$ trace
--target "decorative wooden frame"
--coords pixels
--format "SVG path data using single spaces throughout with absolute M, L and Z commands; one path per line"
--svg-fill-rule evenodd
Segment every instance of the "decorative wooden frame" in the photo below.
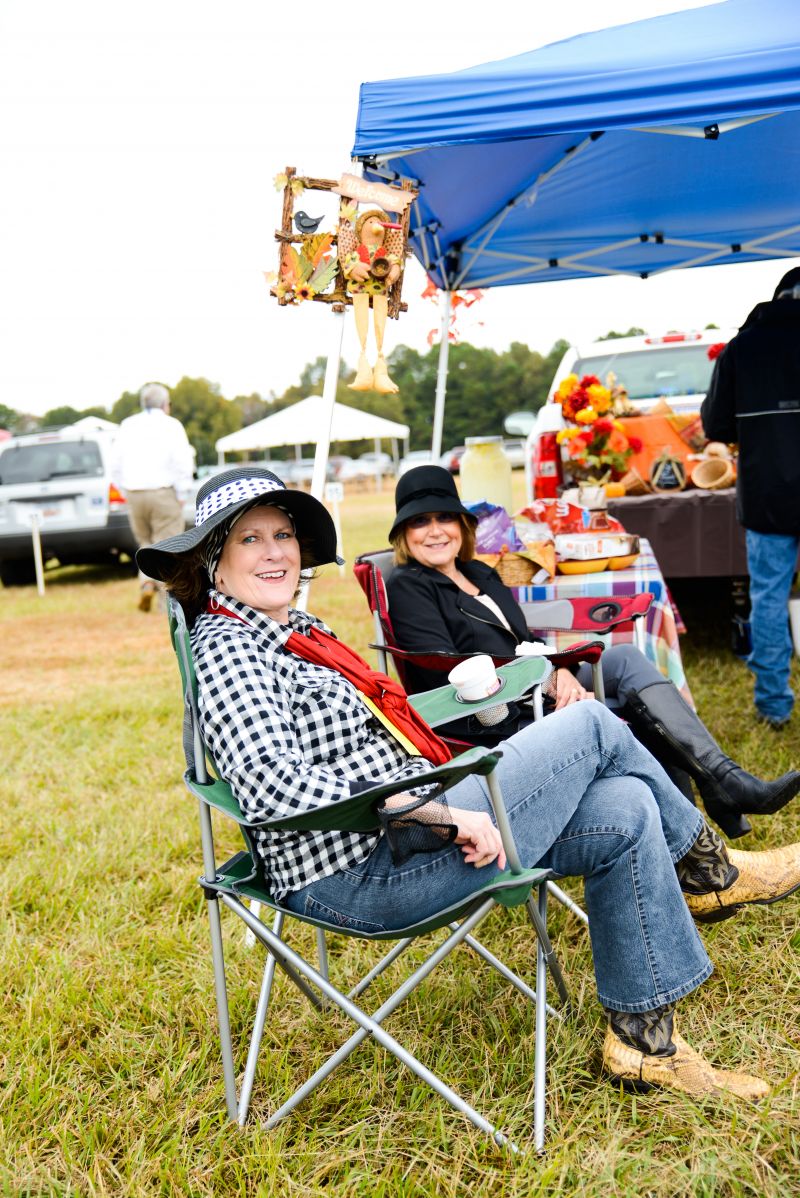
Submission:
M 303 245 L 304 236 L 295 232 L 293 224 L 295 194 L 292 189 L 292 182 L 302 182 L 304 191 L 334 192 L 339 186 L 340 181 L 297 175 L 296 168 L 287 166 L 284 172 L 287 180 L 283 190 L 282 221 L 280 229 L 275 231 L 275 239 L 279 245 L 278 282 L 282 276 L 286 247 L 293 244 Z M 348 291 L 342 267 L 339 261 L 334 281 L 333 290 L 309 297 L 314 301 L 331 304 L 335 312 L 342 312 L 347 305 L 352 305 L 352 298 Z M 388 315 L 394 319 L 407 310 L 407 304 L 401 301 L 402 287 L 405 270 L 387 291 Z M 398 221 L 401 225 L 402 253 L 404 259 L 408 258 L 411 252 L 408 246 L 411 205 L 407 204 Z M 270 291 L 282 307 L 294 303 L 291 297 L 279 295 L 276 286 L 271 286 Z M 339 220 L 332 241 L 332 246 L 337 247 L 339 238 Z M 399 191 L 413 191 L 410 183 L 404 181 Z M 355 200 L 341 194 L 341 202 L 356 204 Z

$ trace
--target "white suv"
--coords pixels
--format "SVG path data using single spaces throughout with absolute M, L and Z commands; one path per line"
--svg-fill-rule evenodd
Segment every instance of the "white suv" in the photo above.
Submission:
M 728 342 L 737 330 L 708 329 L 702 332 L 670 333 L 660 336 L 640 336 L 599 341 L 580 347 L 571 345 L 560 363 L 552 384 L 548 401 L 540 408 L 526 444 L 526 486 L 529 499 L 552 497 L 563 480 L 560 452 L 556 444 L 556 434 L 564 425 L 560 404 L 551 401 L 560 383 L 568 374 L 595 375 L 604 383 L 609 372 L 613 372 L 619 384 L 623 385 L 633 406 L 645 410 L 663 396 L 677 413 L 699 410 L 707 390 L 713 368 L 713 360 L 707 355 L 711 345 Z
M 121 552 L 133 556 L 136 546 L 129 524 L 125 500 L 109 478 L 109 456 L 114 433 L 72 426 L 13 438 L 0 444 L 0 578 L 5 586 L 26 585 L 36 580 L 31 531 L 34 519 L 38 522 L 44 560 L 56 557 L 61 564 L 89 564 L 118 559 Z

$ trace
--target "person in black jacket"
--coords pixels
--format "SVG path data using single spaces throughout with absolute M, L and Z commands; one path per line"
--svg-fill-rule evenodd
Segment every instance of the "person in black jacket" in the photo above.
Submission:
M 800 268 L 794 268 L 782 277 L 771 302 L 759 303 L 716 360 L 710 388 L 701 408 L 702 425 L 708 438 L 738 443 L 737 516 L 745 529 L 751 600 L 752 651 L 747 663 L 755 675 L 754 698 L 759 717 L 775 729 L 787 724 L 795 701 L 789 682 L 792 643 L 788 626 L 787 605 L 797 563 L 800 534 Z
M 419 654 L 439 652 L 462 656 L 478 653 L 513 658 L 519 645 L 532 641 L 521 609 L 495 570 L 474 559 L 476 518 L 462 504 L 450 472 L 438 466 L 420 466 L 401 476 L 396 489 L 396 516 L 389 535 L 397 564 L 387 582 L 390 616 L 399 648 Z M 744 771 L 726 755 L 675 686 L 633 645 L 606 648 L 601 661 L 607 706 L 627 720 L 640 740 L 649 748 L 688 797 L 693 796 L 689 777 L 696 783 L 708 814 L 732 838 L 751 830 L 744 813 L 772 814 L 800 792 L 800 772 L 791 771 L 773 782 L 765 782 Z M 511 705 L 507 719 L 487 729 L 473 715 L 446 727 L 448 734 L 477 743 L 497 743 L 511 735 L 533 717 L 523 706 Z M 558 709 L 591 697 L 591 668 L 584 664 L 576 673 L 559 669 L 552 687 L 552 706 Z M 407 682 L 411 692 L 440 687 L 447 675 L 409 664 Z

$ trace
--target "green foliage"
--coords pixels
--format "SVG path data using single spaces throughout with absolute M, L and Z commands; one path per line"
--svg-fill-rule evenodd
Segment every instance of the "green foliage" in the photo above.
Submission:
M 183 424 L 190 442 L 197 452 L 197 465 L 211 464 L 217 461 L 216 440 L 242 427 L 241 410 L 224 399 L 219 392 L 219 387 L 203 379 L 191 379 L 184 376 L 171 391 L 171 413 Z
M 111 410 L 110 419 L 116 423 L 120 423 L 124 419 L 140 410 L 140 405 L 138 392 L 132 392 L 126 390 L 114 404 Z
M 501 353 L 463 343 L 450 348 L 443 436 L 443 445 L 462 443 L 467 436 L 502 433 L 503 418 L 511 412 L 520 409 L 536 410 L 546 401 L 549 387 L 567 343 L 559 341 L 545 357 L 518 341 Z M 400 388 L 403 413 L 395 416 L 411 426 L 411 448 L 425 448 L 430 442 L 439 351 L 436 346 L 423 355 L 405 346 L 398 346 L 390 357 L 391 375 Z
M 240 427 L 244 427 L 262 419 L 271 413 L 274 409 L 269 402 L 257 393 L 252 393 L 248 396 L 236 396 L 229 402 L 238 409 L 240 414 Z
M 41 417 L 41 425 L 45 427 L 58 426 L 68 426 L 86 417 L 93 416 L 105 419 L 109 419 L 107 410 L 99 406 L 78 410 L 68 405 L 52 408 Z
M 20 414 L 5 405 L 0 404 L 0 429 L 4 429 L 8 431 L 14 432 L 17 426 Z
M 602 337 L 598 337 L 597 340 L 601 341 L 626 338 L 636 336 L 641 336 L 646 334 L 646 329 L 633 326 L 625 332 L 610 331 Z

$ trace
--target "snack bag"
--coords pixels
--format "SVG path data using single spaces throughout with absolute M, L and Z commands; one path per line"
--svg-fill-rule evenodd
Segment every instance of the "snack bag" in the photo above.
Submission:
M 498 554 L 504 551 L 515 551 L 525 548 L 516 532 L 513 519 L 503 507 L 483 501 L 465 505 L 478 519 L 475 550 L 480 554 Z

